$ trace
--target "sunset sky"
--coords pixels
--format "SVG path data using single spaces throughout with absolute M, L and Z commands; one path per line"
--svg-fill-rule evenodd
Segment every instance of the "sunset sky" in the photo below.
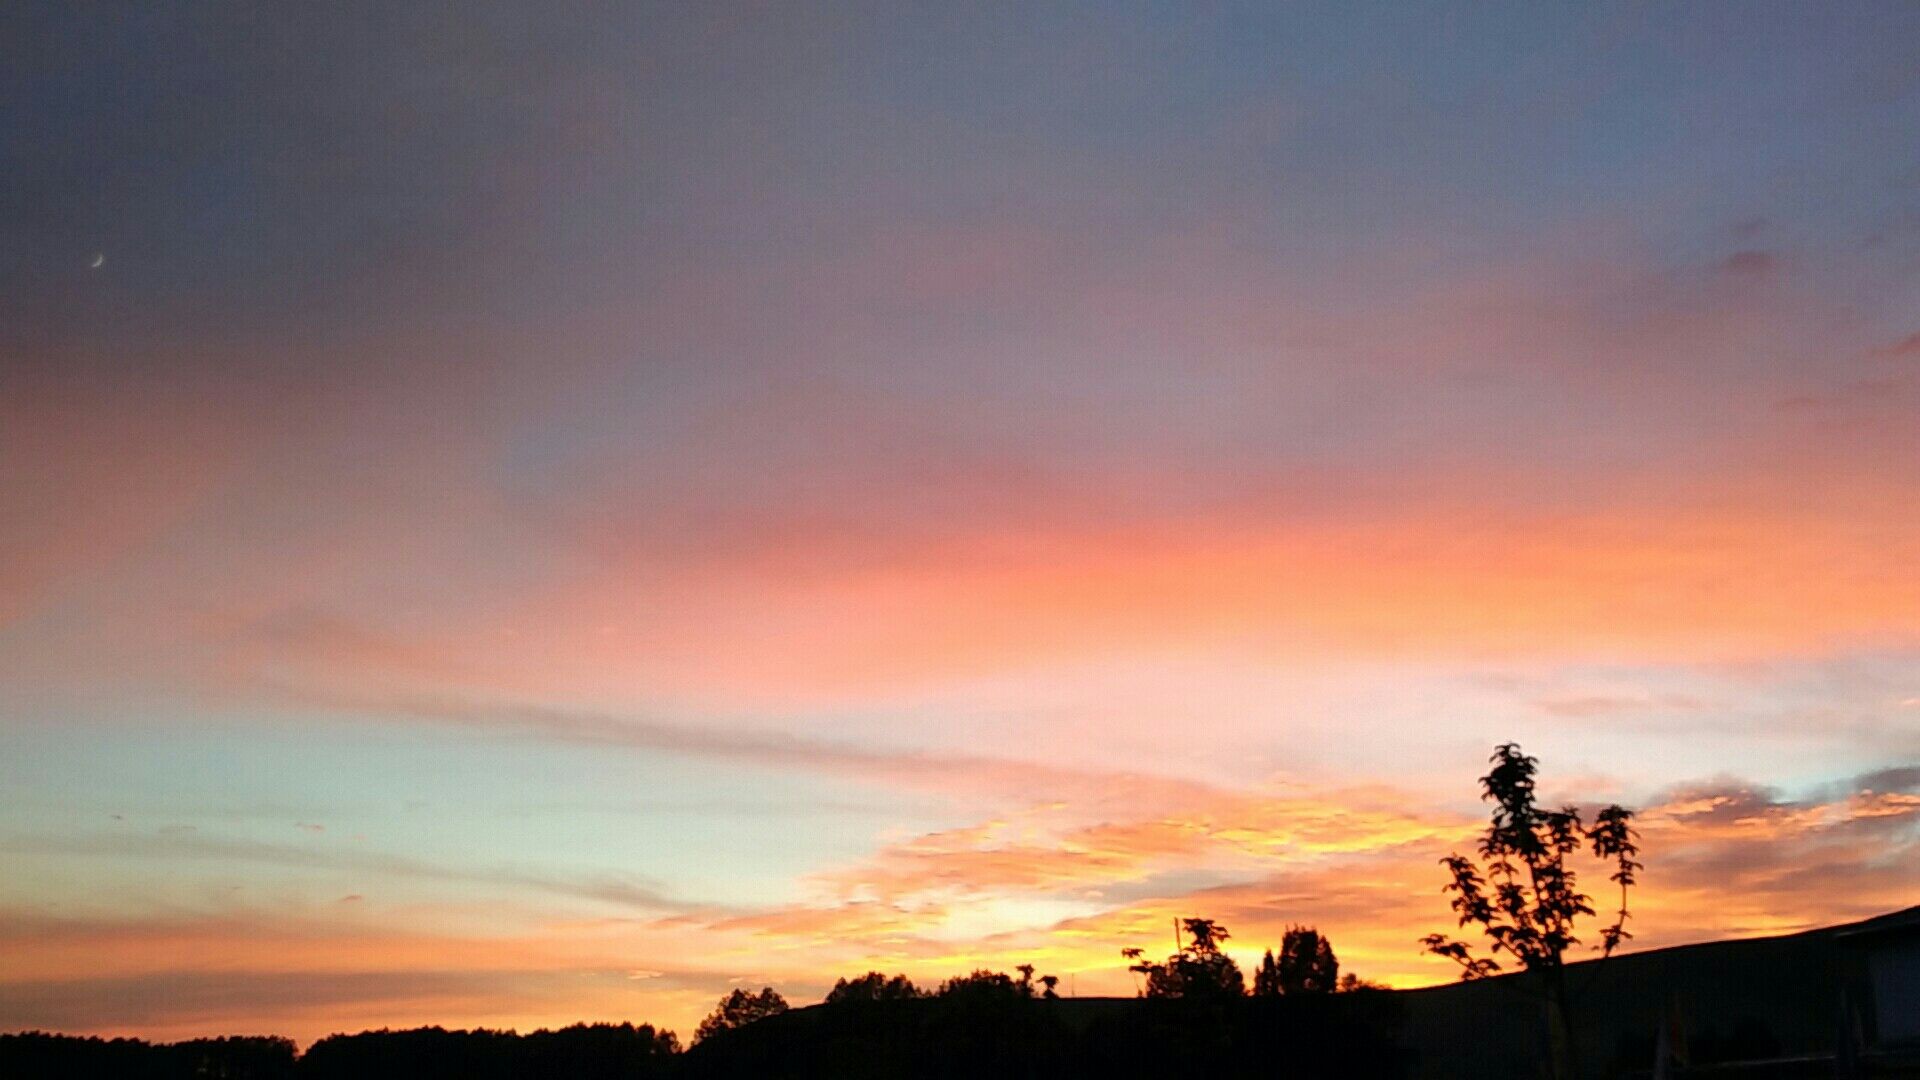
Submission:
M 1920 7 L 1904 4 L 1357 5 L 587 4 L 9 5 L 0 38 L 0 1027 L 183 1036 L 629 1020 L 690 1029 L 730 987 L 772 985 L 798 1004 L 871 967 L 922 980 L 1031 961 L 1078 995 L 1134 992 L 1119 949 L 1171 950 L 1170 917 L 1213 916 L 1245 964 L 1295 922 L 1327 932 L 1347 971 L 1404 987 L 1453 977 L 1417 940 L 1451 925 L 1437 862 L 1485 818 L 1475 782 L 1498 741 L 1538 754 L 1551 800 L 1639 807 L 1646 865 L 1635 947 L 1787 931 L 1920 902 Z

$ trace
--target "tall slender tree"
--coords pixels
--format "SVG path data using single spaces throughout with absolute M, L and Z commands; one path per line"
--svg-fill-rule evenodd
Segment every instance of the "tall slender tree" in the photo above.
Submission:
M 1272 949 L 1266 949 L 1263 954 L 1261 961 L 1255 970 L 1251 993 L 1254 997 L 1272 997 L 1281 996 L 1283 992 L 1279 964 Z
M 1532 989 L 1544 1002 L 1555 1076 L 1568 1080 L 1576 1075 L 1577 1057 L 1571 1011 L 1575 993 L 1566 976 L 1566 953 L 1580 942 L 1574 931 L 1580 917 L 1594 915 L 1591 898 L 1579 891 L 1575 873 L 1566 860 L 1584 847 L 1611 868 L 1610 879 L 1620 887 L 1620 901 L 1611 923 L 1601 928 L 1596 948 L 1605 959 L 1631 936 L 1624 927 L 1629 916 L 1628 895 L 1640 868 L 1632 812 L 1615 804 L 1599 810 L 1589 827 L 1576 806 L 1543 810 L 1535 799 L 1537 759 L 1522 753 L 1516 743 L 1496 747 L 1488 774 L 1481 779 L 1484 800 L 1493 803 L 1492 817 L 1478 847 L 1482 865 L 1456 852 L 1442 860 L 1452 880 L 1445 886 L 1460 927 L 1475 925 L 1491 943 L 1489 956 L 1475 956 L 1469 943 L 1436 933 L 1422 940 L 1428 951 L 1459 963 L 1463 979 L 1472 980 L 1503 972 L 1502 953 L 1529 975 Z

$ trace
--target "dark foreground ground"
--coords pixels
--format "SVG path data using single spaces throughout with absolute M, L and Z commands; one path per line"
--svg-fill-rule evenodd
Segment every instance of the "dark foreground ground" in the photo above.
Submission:
M 1534 1078 L 1545 1074 L 1539 1007 L 1511 979 L 1421 989 L 1203 1003 L 1106 998 L 1047 1001 L 993 994 L 801 1008 L 713 1038 L 682 1054 L 669 1037 L 646 1026 L 596 1025 L 529 1034 L 426 1030 L 331 1036 L 298 1055 L 290 1042 L 272 1038 L 211 1040 L 166 1045 L 30 1034 L 0 1036 L 0 1080 L 107 1076 L 141 1080 L 380 1080 L 433 1080 L 774 1077 L 854 1079 L 911 1077 L 1372 1077 L 1423 1080 Z M 1676 1023 L 1692 1066 L 1677 1077 L 1831 1077 L 1843 1074 L 1836 1050 L 1845 1023 L 1867 1047 L 1852 1066 L 1855 1077 L 1920 1077 L 1920 1048 L 1873 1049 L 1873 1025 L 1842 1009 L 1843 994 L 1861 1000 L 1861 967 L 1843 926 L 1789 936 L 1651 951 L 1575 968 L 1579 1059 L 1590 1077 L 1648 1076 L 1661 1023 Z

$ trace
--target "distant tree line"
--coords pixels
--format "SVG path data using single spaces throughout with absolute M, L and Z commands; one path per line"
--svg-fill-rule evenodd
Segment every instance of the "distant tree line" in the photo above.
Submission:
M 278 1080 L 366 1080 L 388 1077 L 412 1080 L 505 1080 L 532 1077 L 565 1077 L 571 1080 L 636 1080 L 667 1075 L 680 1048 L 674 1033 L 644 1025 L 602 1023 L 522 1033 L 488 1030 L 449 1030 L 438 1027 L 339 1034 L 320 1039 L 300 1055 L 291 1040 L 277 1037 L 203 1039 L 160 1045 L 136 1039 L 63 1036 L 37 1032 L 0 1035 L 0 1076 L 12 1080 Z
M 299 1054 L 286 1038 L 219 1039 L 157 1045 L 129 1039 L 78 1038 L 34 1033 L 0 1037 L 0 1078 L 126 1077 L 130 1080 L 379 1080 L 504 1080 L 521 1077 L 609 1078 L 765 1076 L 857 1078 L 907 1076 L 1060 1076 L 1098 1072 L 1118 1077 L 1180 1075 L 1258 1068 L 1286 1037 L 1294 1075 L 1397 1075 L 1406 1058 L 1392 1036 L 1397 1014 L 1387 995 L 1341 994 L 1333 1006 L 1334 990 L 1357 988 L 1351 975 L 1342 981 L 1330 941 L 1311 928 L 1293 927 L 1262 959 L 1249 995 L 1239 968 L 1220 948 L 1231 934 L 1213 919 L 1183 919 L 1183 945 L 1164 963 L 1141 960 L 1141 949 L 1124 950 L 1145 980 L 1139 1005 L 1090 999 L 1070 1023 L 1060 1010 L 1057 977 L 1021 963 L 1012 974 L 980 968 L 923 990 L 908 977 L 873 971 L 835 982 L 821 1008 L 795 1012 L 773 987 L 731 990 L 699 1025 L 685 1054 L 674 1033 L 643 1025 L 582 1024 L 554 1031 L 447 1030 L 439 1027 L 329 1035 Z
M 1217 951 L 1226 929 L 1206 920 L 1190 920 L 1198 936 L 1160 975 L 1142 1003 L 1091 999 L 1070 1018 L 1062 1013 L 1056 978 L 1023 963 L 1012 974 L 980 968 L 923 990 L 906 977 L 874 971 L 835 982 L 821 1008 L 795 1011 L 774 988 L 731 990 L 700 1025 L 687 1052 L 673 1033 L 644 1025 L 583 1024 L 533 1032 L 428 1028 L 337 1034 L 318 1040 L 302 1054 L 285 1038 L 210 1039 L 171 1044 L 30 1033 L 0 1036 L 0 1079 L 47 1080 L 100 1076 L 144 1080 L 500 1080 L 529 1077 L 606 1078 L 775 1076 L 796 1077 L 1054 1077 L 1096 1072 L 1118 1077 L 1180 1075 L 1257 1067 L 1285 1038 L 1296 1076 L 1396 1075 L 1406 1057 L 1392 1037 L 1396 1014 L 1387 995 L 1339 995 L 1342 1007 L 1314 1006 L 1311 993 L 1238 995 L 1239 973 Z M 1321 938 L 1304 948 L 1291 935 L 1272 964 L 1291 973 L 1285 957 L 1301 954 L 1315 963 L 1332 954 Z M 1323 963 L 1300 984 L 1331 977 Z M 1235 988 L 1232 1003 L 1214 989 Z
M 198 1039 L 168 1044 L 153 1044 L 140 1039 L 80 1037 L 33 1031 L 0 1035 L 0 1077 L 27 1080 L 65 1080 L 71 1078 L 113 1077 L 128 1080 L 167 1080 L 208 1077 L 224 1080 L 279 1080 L 296 1076 L 296 1049 L 292 1040 L 280 1037 L 229 1037 Z
M 563 1077 L 580 1080 L 666 1076 L 680 1048 L 676 1035 L 645 1024 L 577 1024 L 557 1031 L 541 1029 L 523 1036 L 510 1031 L 448 1031 L 438 1027 L 329 1036 L 314 1043 L 299 1060 L 298 1080 L 352 1080 L 377 1077 L 416 1078 L 420 1080 L 502 1080 L 531 1077 Z

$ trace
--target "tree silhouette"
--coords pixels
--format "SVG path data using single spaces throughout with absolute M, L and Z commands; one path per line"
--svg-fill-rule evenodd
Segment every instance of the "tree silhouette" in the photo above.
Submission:
M 1478 848 L 1485 869 L 1457 852 L 1442 860 L 1453 880 L 1445 887 L 1461 927 L 1474 923 L 1491 942 L 1493 956 L 1476 957 L 1467 943 L 1435 933 L 1422 940 L 1428 951 L 1459 963 L 1465 980 L 1481 978 L 1503 971 L 1497 955 L 1504 952 L 1534 978 L 1534 990 L 1545 1003 L 1555 1075 L 1564 1078 L 1575 1076 L 1576 1057 L 1570 1011 L 1572 996 L 1565 973 L 1565 952 L 1580 941 L 1573 931 L 1578 918 L 1595 914 L 1590 897 L 1578 891 L 1575 872 L 1566 865 L 1567 856 L 1585 847 L 1614 868 L 1609 878 L 1621 887 L 1620 904 L 1613 922 L 1600 930 L 1599 950 L 1603 959 L 1631 936 L 1623 927 L 1629 916 L 1628 893 L 1640 868 L 1631 811 L 1614 804 L 1599 810 L 1591 827 L 1584 824 L 1578 807 L 1542 810 L 1534 798 L 1537 759 L 1522 753 L 1516 743 L 1498 745 L 1482 780 L 1483 798 L 1495 806 Z
M 1236 963 L 1220 949 L 1220 943 L 1232 936 L 1225 928 L 1210 918 L 1188 918 L 1181 920 L 1180 925 L 1191 942 L 1183 945 L 1164 964 L 1139 959 L 1145 954 L 1138 948 L 1122 949 L 1123 956 L 1136 961 L 1128 969 L 1146 977 L 1142 997 L 1208 999 L 1241 996 L 1244 992 L 1244 978 Z
M 770 987 L 764 987 L 757 993 L 749 993 L 742 989 L 736 989 L 720 1000 L 714 1011 L 702 1021 L 696 1030 L 693 1040 L 696 1044 L 718 1033 L 743 1027 L 759 1020 L 786 1012 L 789 1006 L 781 995 Z
M 1286 930 L 1278 957 L 1270 950 L 1266 952 L 1255 974 L 1253 992 L 1255 996 L 1296 995 L 1310 993 L 1333 993 L 1339 986 L 1338 962 L 1330 946 L 1330 941 L 1313 928 L 1295 926 Z
M 997 972 L 984 969 L 978 969 L 966 975 L 952 977 L 942 982 L 935 995 L 944 998 L 963 998 L 976 1000 L 1006 998 L 1010 999 L 1024 996 L 1015 980 L 1003 972 Z
M 1281 981 L 1279 965 L 1271 949 L 1267 949 L 1263 954 L 1261 961 L 1255 970 L 1251 993 L 1254 997 L 1273 997 L 1282 995 Z
M 1283 992 L 1289 993 L 1333 993 L 1338 983 L 1339 965 L 1328 939 L 1312 928 L 1291 926 L 1284 936 L 1279 966 Z
M 876 970 L 850 980 L 841 978 L 824 998 L 827 1004 L 908 1000 L 926 996 L 904 975 L 889 977 Z
M 1036 968 L 1031 964 L 1022 964 L 1015 967 L 1021 976 L 1017 980 L 1002 972 L 978 969 L 966 975 L 949 978 L 943 982 L 933 996 L 944 998 L 961 998 L 973 1000 L 1002 999 L 1030 999 L 1035 996 L 1034 983 L 1038 981 L 1045 989 L 1042 997 L 1056 997 L 1054 990 L 1059 980 L 1057 976 L 1049 975 L 1034 976 Z
M 518 1076 L 567 1077 L 571 1080 L 610 1080 L 671 1075 L 679 1047 L 674 1033 L 624 1024 L 577 1024 L 557 1030 L 542 1029 L 527 1034 L 483 1029 L 450 1031 L 437 1027 L 330 1035 L 315 1042 L 300 1059 L 296 1075 L 302 1080 L 382 1080 L 386 1078 L 486 1080 Z M 249 1074 L 205 1063 L 188 1075 L 204 1078 L 222 1077 L 239 1080 Z
M 1143 964 L 1144 950 L 1138 947 L 1126 947 L 1121 949 L 1122 957 L 1130 962 L 1127 970 L 1135 974 L 1136 991 L 1137 995 L 1144 996 L 1144 992 L 1140 981 L 1140 976 L 1146 969 Z
M 1181 921 L 1187 933 L 1193 940 L 1192 950 L 1200 953 L 1215 954 L 1219 953 L 1219 944 L 1232 936 L 1225 928 L 1212 919 L 1200 918 L 1186 918 Z

